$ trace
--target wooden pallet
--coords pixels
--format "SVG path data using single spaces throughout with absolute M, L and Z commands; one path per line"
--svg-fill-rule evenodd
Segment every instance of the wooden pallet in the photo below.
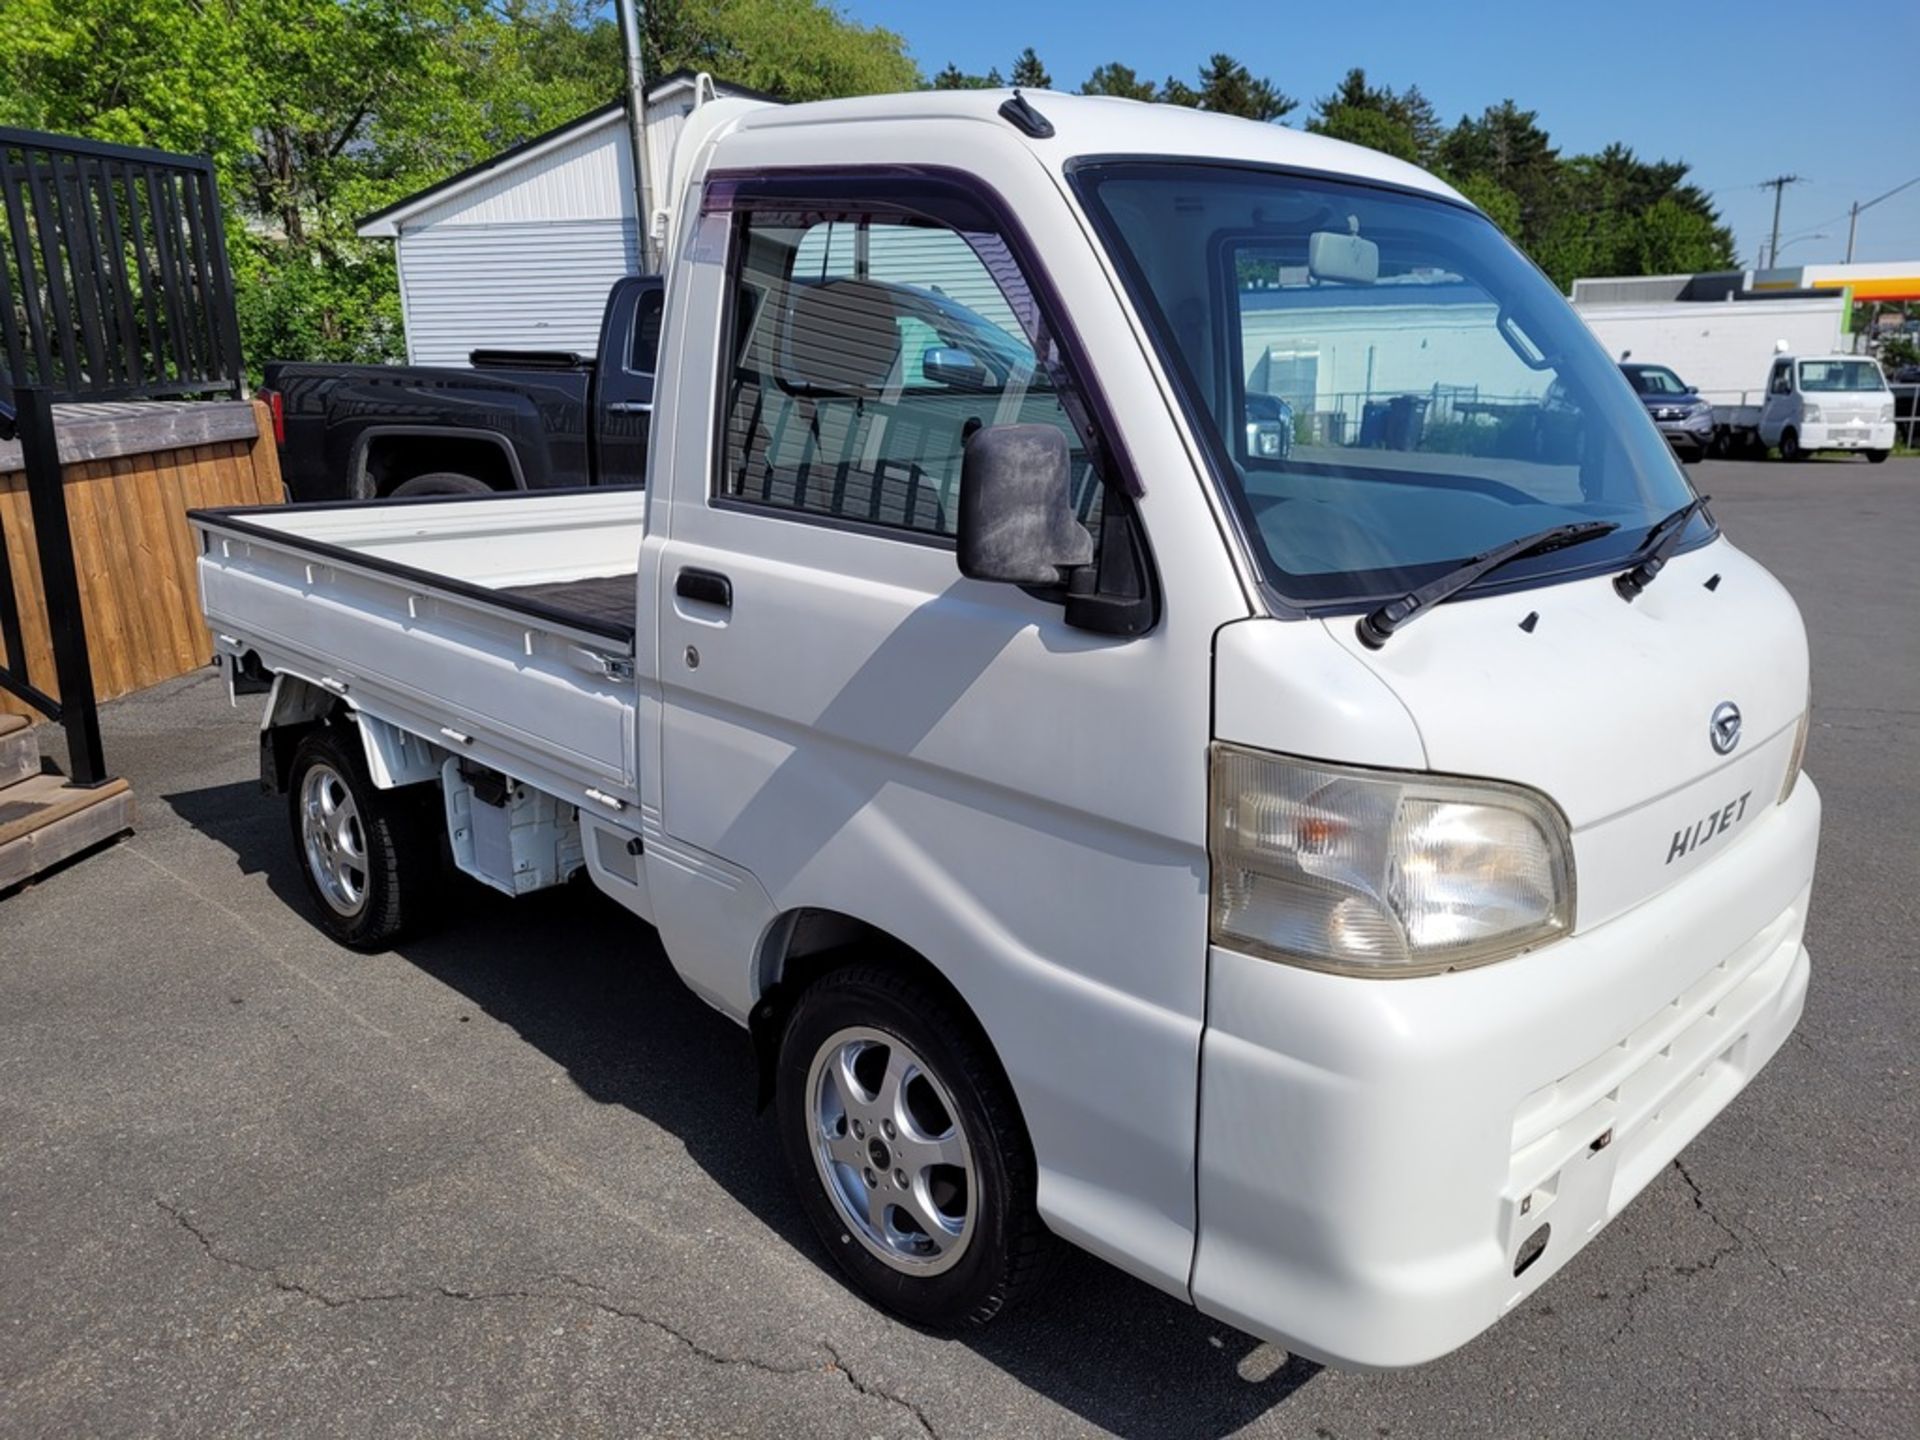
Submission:
M 35 730 L 23 716 L 0 714 L 0 895 L 51 867 L 132 829 L 135 802 L 127 782 L 120 778 L 90 789 L 70 785 L 63 776 L 43 769 Z

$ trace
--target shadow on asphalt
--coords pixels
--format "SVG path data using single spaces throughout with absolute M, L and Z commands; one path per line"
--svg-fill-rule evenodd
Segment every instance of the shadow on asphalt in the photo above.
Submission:
M 398 946 L 394 953 L 475 1004 L 559 1064 L 586 1095 L 599 1103 L 624 1106 L 675 1135 L 706 1173 L 835 1281 L 842 1283 L 792 1194 L 769 1118 L 755 1118 L 755 1065 L 745 1032 L 700 1002 L 674 975 L 654 931 L 584 883 L 515 900 L 454 875 L 444 919 L 432 932 Z M 1288 1398 L 1322 1369 L 1225 1326 L 1080 1251 L 1069 1250 L 1050 1294 L 962 1343 L 1019 1381 L 1097 1426 L 1134 1438 L 1232 1434 Z M 164 795 L 179 817 L 233 852 L 243 873 L 263 873 L 275 897 L 305 916 L 312 908 L 287 831 L 284 798 L 265 796 L 250 782 Z

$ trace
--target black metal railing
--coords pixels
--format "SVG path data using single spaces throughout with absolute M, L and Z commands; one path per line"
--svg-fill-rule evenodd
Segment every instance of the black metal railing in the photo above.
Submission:
M 107 780 L 92 676 L 50 396 L 44 385 L 16 387 L 12 401 L 0 400 L 0 441 L 17 439 L 21 447 L 51 641 L 58 699 L 31 684 L 15 586 L 5 544 L 0 542 L 0 644 L 4 644 L 5 664 L 0 666 L 0 686 L 64 726 L 68 743 L 69 779 L 74 785 L 95 786 Z
M 48 694 L 31 678 L 14 577 L 0 536 L 0 687 L 65 726 L 71 783 L 91 787 L 107 779 L 53 410 L 57 402 L 162 400 L 245 392 L 233 285 L 213 167 L 207 159 L 0 127 L 0 435 L 20 445 L 58 694 Z
M 243 371 L 233 288 L 212 164 L 201 158 L 0 127 L 0 383 L 43 386 L 58 401 L 156 399 L 243 392 Z

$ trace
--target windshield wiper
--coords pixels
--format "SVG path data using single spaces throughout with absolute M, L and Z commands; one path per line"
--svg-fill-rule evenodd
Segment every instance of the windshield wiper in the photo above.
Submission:
M 1425 585 L 1396 600 L 1385 603 L 1359 620 L 1356 627 L 1359 640 L 1370 649 L 1380 649 L 1391 634 L 1434 606 L 1446 600 L 1498 568 L 1518 559 L 1575 545 L 1610 534 L 1619 528 L 1614 522 L 1588 521 L 1559 525 L 1529 536 L 1521 537 L 1472 558 Z
M 1658 521 L 1649 529 L 1641 544 L 1629 558 L 1629 569 L 1614 579 L 1615 589 L 1625 601 L 1632 602 L 1660 572 L 1695 514 L 1703 510 L 1711 497 L 1702 495 Z

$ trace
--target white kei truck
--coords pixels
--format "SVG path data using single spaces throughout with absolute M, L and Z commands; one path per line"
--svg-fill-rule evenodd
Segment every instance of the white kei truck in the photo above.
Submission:
M 1782 460 L 1797 461 L 1822 451 L 1862 452 L 1872 464 L 1886 461 L 1895 443 L 1895 402 L 1879 364 L 1872 358 L 1852 354 L 1795 355 L 1780 351 L 1769 366 L 1765 391 L 1758 405 L 1741 406 L 1730 423 L 1736 435 L 1746 431 L 1759 449 L 1777 447 Z
M 1787 592 L 1722 535 L 1616 366 L 1546 279 L 1447 185 L 1385 155 L 1282 128 L 1127 101 L 999 91 L 878 97 L 781 107 L 728 98 L 693 113 L 665 181 L 666 295 L 647 473 L 608 489 L 197 512 L 203 606 L 235 689 L 267 689 L 261 780 L 282 793 L 319 918 L 345 944 L 379 949 L 422 918 L 442 861 L 512 895 L 580 874 L 654 929 L 681 980 L 749 1031 L 786 1160 L 825 1248 L 863 1294 L 920 1324 L 974 1326 L 1044 1282 L 1056 1240 L 1072 1242 L 1225 1322 L 1339 1366 L 1410 1367 L 1458 1347 L 1527 1298 L 1628 1203 L 1769 1061 L 1802 1014 L 1820 798 L 1799 772 L 1810 707 L 1806 632 Z M 1296 443 L 1250 446 L 1250 393 L 1287 402 Z

